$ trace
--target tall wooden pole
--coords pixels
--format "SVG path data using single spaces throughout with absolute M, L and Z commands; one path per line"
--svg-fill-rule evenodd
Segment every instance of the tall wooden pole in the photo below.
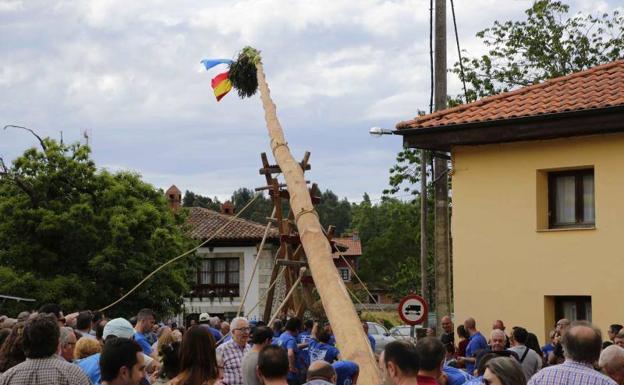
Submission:
M 434 166 L 435 210 L 435 272 L 437 329 L 441 331 L 441 320 L 443 316 L 451 314 L 450 265 L 448 194 L 448 170 L 447 159 L 435 155 Z M 446 0 L 435 0 L 435 111 L 445 109 L 447 105 L 447 84 L 446 80 L 447 74 L 446 51 Z
M 426 150 L 420 150 L 421 181 L 420 186 L 420 242 L 421 246 L 420 259 L 421 285 L 421 296 L 427 300 L 428 298 L 428 276 L 427 272 L 428 252 L 427 219 L 427 208 L 428 204 L 427 200 L 427 159 Z M 428 320 L 425 320 L 423 326 L 428 327 Z
M 369 385 L 377 385 L 381 383 L 381 379 L 370 344 L 364 331 L 354 306 L 333 262 L 331 248 L 322 228 L 313 206 L 301 166 L 293 157 L 288 148 L 281 125 L 277 117 L 276 107 L 270 97 L 270 93 L 264 74 L 262 63 L 256 63 L 258 83 L 273 155 L 284 176 L 290 196 L 290 202 L 300 236 L 301 242 L 308 259 L 308 263 L 325 311 L 330 322 L 341 354 L 345 359 L 354 361 L 359 365 L 360 371 L 358 384 Z

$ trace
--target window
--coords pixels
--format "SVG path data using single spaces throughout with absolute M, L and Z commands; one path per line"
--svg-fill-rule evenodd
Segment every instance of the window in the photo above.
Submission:
M 350 281 L 350 272 L 348 268 L 341 268 L 339 269 L 340 275 L 343 281 Z
M 214 291 L 215 297 L 235 297 L 239 295 L 239 258 L 211 258 L 202 260 L 198 274 L 198 285 L 196 290 L 197 294 L 203 297 L 209 297 L 210 291 Z
M 594 169 L 577 170 L 548 173 L 549 209 L 549 227 L 554 228 L 577 227 L 587 226 L 588 227 L 594 226 L 595 222 L 594 187 Z
M 555 320 L 565 318 L 571 321 L 583 320 L 591 322 L 592 320 L 591 296 L 557 296 L 555 299 Z

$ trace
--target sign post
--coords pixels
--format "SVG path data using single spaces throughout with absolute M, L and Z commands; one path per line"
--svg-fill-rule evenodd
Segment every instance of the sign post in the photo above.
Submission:
M 428 305 L 424 298 L 418 295 L 412 294 L 403 298 L 400 302 L 398 308 L 399 317 L 406 324 L 411 326 L 410 333 L 410 337 L 413 339 L 415 335 L 415 326 L 424 323 L 428 316 Z

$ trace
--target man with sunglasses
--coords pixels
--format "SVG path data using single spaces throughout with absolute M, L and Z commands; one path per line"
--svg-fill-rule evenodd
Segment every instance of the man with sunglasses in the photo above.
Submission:
M 250 349 L 248 342 L 250 334 L 250 327 L 247 319 L 240 317 L 236 317 L 231 322 L 231 329 L 232 340 L 219 346 L 216 351 L 218 361 L 223 368 L 224 373 L 223 382 L 227 385 L 244 385 L 243 376 L 242 363 L 243 357 L 247 354 Z

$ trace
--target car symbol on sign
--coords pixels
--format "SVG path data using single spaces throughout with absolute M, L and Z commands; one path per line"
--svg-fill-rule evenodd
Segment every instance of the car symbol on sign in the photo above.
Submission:
M 421 305 L 410 305 L 406 306 L 404 311 L 405 315 L 415 314 L 416 316 L 421 315 Z

